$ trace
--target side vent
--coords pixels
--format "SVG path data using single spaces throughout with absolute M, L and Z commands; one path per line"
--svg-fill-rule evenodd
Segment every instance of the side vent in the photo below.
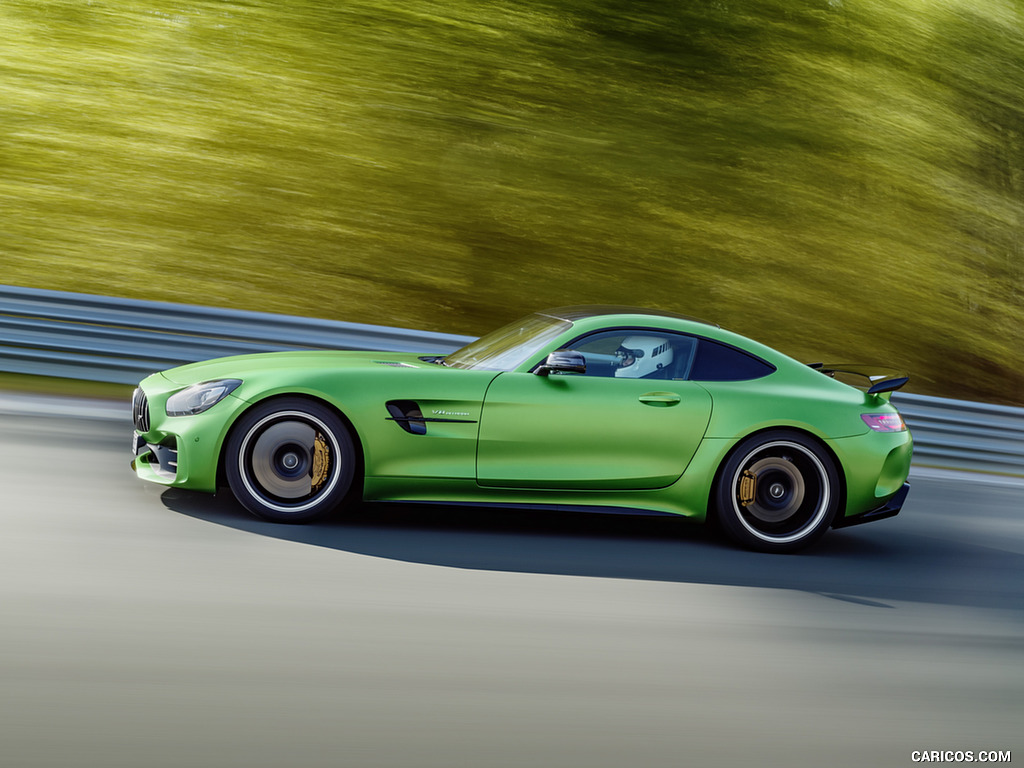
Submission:
M 425 435 L 427 431 L 425 422 L 419 406 L 416 402 L 407 400 L 394 400 L 386 402 L 386 407 L 390 415 L 390 419 L 395 421 L 404 430 L 415 435 Z

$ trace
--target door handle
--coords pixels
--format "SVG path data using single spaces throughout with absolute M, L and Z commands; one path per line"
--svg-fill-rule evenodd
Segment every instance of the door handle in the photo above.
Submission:
M 681 400 L 680 396 L 674 393 L 666 392 L 650 392 L 642 395 L 638 398 L 640 402 L 646 405 L 666 407 L 678 404 Z

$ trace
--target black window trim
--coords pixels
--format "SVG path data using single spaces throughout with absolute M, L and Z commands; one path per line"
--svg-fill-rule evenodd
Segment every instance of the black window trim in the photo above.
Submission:
M 641 331 L 639 332 L 659 333 L 690 338 L 696 341 L 697 346 L 686 372 L 686 377 L 667 379 L 673 381 L 700 381 L 689 376 L 696 361 L 700 343 L 704 341 L 725 347 L 741 354 L 768 367 L 770 370 L 761 376 L 747 379 L 717 380 L 704 380 L 711 384 L 723 381 L 753 381 L 770 375 L 778 370 L 774 364 L 758 356 L 731 343 L 703 336 L 696 334 L 662 328 L 655 328 L 639 326 L 618 326 L 610 328 L 598 329 L 581 334 L 559 347 L 559 349 L 569 349 L 584 339 L 600 334 L 614 333 L 619 331 L 628 332 Z M 546 357 L 539 361 L 528 370 L 532 374 L 546 361 Z

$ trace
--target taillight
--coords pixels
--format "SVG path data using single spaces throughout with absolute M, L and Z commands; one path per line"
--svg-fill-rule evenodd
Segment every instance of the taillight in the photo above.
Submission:
M 896 432 L 905 431 L 907 428 L 903 418 L 897 413 L 874 413 L 870 414 L 862 414 L 861 417 L 868 427 L 877 432 Z

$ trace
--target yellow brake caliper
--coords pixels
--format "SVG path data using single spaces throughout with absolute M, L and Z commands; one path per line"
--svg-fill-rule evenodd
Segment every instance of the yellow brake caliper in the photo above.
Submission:
M 322 434 L 317 433 L 314 443 L 312 475 L 312 492 L 318 491 L 326 479 L 328 475 L 330 467 L 330 453 L 325 439 Z
M 739 501 L 742 506 L 746 507 L 754 501 L 756 490 L 756 475 L 748 470 L 744 470 L 741 477 L 739 487 Z

